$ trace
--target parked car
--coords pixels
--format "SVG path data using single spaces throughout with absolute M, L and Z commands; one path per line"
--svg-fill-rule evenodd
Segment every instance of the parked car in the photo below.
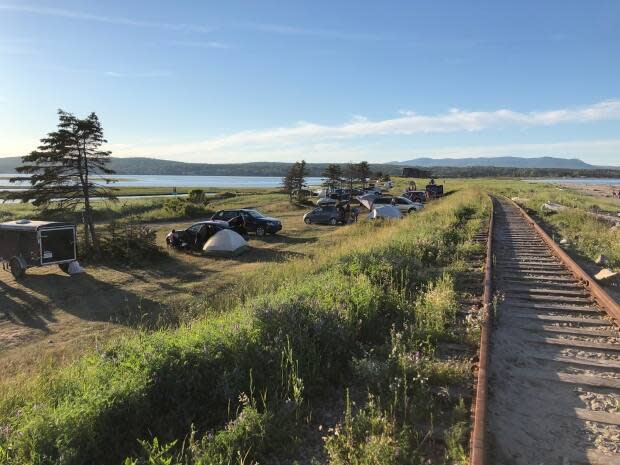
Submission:
M 76 228 L 75 224 L 43 221 L 18 220 L 4 223 L 0 223 L 0 259 L 5 269 L 9 269 L 16 279 L 23 277 L 28 268 L 54 265 L 58 265 L 64 273 L 69 273 L 69 265 L 77 260 L 77 251 Z
M 351 198 L 350 194 L 341 189 L 335 191 L 322 198 L 317 201 L 317 205 L 322 206 L 332 205 L 336 205 L 343 202 L 350 202 Z
M 408 213 L 420 210 L 424 206 L 420 203 L 414 202 L 404 197 L 379 197 L 373 201 L 373 207 L 376 205 L 392 205 L 399 209 L 403 213 Z
M 335 225 L 343 222 L 342 211 L 334 206 L 328 205 L 326 206 L 320 206 L 312 210 L 304 215 L 303 219 L 306 224 L 326 224 Z
M 173 230 L 166 236 L 166 245 L 179 249 L 186 250 L 201 250 L 208 239 L 223 229 L 232 229 L 226 221 L 203 221 L 194 224 L 184 230 Z
M 402 196 L 412 201 L 413 202 L 422 203 L 426 201 L 426 191 L 408 191 L 402 194 Z
M 244 225 L 248 232 L 254 232 L 258 236 L 263 236 L 266 234 L 274 234 L 282 229 L 282 224 L 280 220 L 270 217 L 264 215 L 255 209 L 245 208 L 246 209 L 224 210 L 216 212 L 211 218 L 211 220 L 229 221 L 234 218 L 238 217 L 242 217 L 244 221 Z

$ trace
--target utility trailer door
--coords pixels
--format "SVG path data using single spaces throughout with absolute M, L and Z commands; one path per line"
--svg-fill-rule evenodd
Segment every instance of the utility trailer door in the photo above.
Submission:
M 76 260 L 76 236 L 74 227 L 64 227 L 60 228 L 40 229 L 40 242 L 41 264 L 48 265 Z

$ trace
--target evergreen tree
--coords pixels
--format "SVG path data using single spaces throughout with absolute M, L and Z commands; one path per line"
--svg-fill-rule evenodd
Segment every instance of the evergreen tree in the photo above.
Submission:
M 282 189 L 288 194 L 291 201 L 295 195 L 299 201 L 303 196 L 303 188 L 305 184 L 305 179 L 308 171 L 306 162 L 303 160 L 300 162 L 296 162 L 292 165 L 287 174 L 282 181 Z
M 294 176 L 295 166 L 293 164 L 286 174 L 282 179 L 281 183 L 281 187 L 284 192 L 289 195 L 289 198 L 292 202 L 293 191 L 294 193 L 294 182 L 293 180 Z
M 32 175 L 28 178 L 31 185 L 29 189 L 13 193 L 11 197 L 26 202 L 30 201 L 38 207 L 68 211 L 82 211 L 85 233 L 85 242 L 88 249 L 92 246 L 96 255 L 100 256 L 100 246 L 94 223 L 91 198 L 95 196 L 110 200 L 117 200 L 112 191 L 107 185 L 111 180 L 92 177 L 95 175 L 105 175 L 115 173 L 106 167 L 110 160 L 111 152 L 100 150 L 102 144 L 108 142 L 104 139 L 102 125 L 94 112 L 82 120 L 64 110 L 58 110 L 59 121 L 57 130 L 48 134 L 42 141 L 37 150 L 22 158 L 23 165 L 15 169 L 19 173 Z M 10 182 L 23 181 L 23 178 L 13 178 Z
M 353 165 L 352 163 L 348 163 L 345 167 L 343 171 L 343 176 L 348 188 L 352 189 L 354 184 L 357 180 L 357 170 L 356 166 L 358 165 Z
M 321 177 L 325 178 L 324 185 L 330 188 L 335 188 L 335 186 L 340 184 L 343 174 L 341 166 L 337 164 L 328 164 L 321 174 Z
M 369 165 L 367 161 L 363 161 L 355 165 L 356 177 L 361 183 L 363 187 L 366 187 L 368 180 L 371 176 L 371 170 Z

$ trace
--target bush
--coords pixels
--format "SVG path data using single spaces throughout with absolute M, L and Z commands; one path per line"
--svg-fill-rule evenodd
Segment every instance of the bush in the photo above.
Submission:
M 204 204 L 206 200 L 206 193 L 201 189 L 193 189 L 189 191 L 187 200 L 191 203 L 198 204 Z
M 206 204 L 197 204 L 185 199 L 177 198 L 172 199 L 166 199 L 163 206 L 164 210 L 168 213 L 176 217 L 191 218 L 204 217 L 209 215 L 212 213 Z
M 135 218 L 131 218 L 124 221 L 114 221 L 105 226 L 100 235 L 102 253 L 105 258 L 120 261 L 127 264 L 134 265 L 165 256 L 163 249 L 156 244 L 156 231 L 145 225 Z
M 401 457 L 409 454 L 407 444 L 400 444 L 396 437 L 394 421 L 381 411 L 375 400 L 371 397 L 364 408 L 353 414 L 351 402 L 347 394 L 345 415 L 343 422 L 338 424 L 324 439 L 330 465 L 396 465 L 400 463 Z

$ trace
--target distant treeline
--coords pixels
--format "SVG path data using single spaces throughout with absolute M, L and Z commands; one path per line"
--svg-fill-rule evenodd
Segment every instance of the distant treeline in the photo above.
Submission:
M 603 178 L 620 178 L 620 169 L 574 169 L 552 168 L 520 168 L 498 167 L 434 167 L 426 168 L 423 169 L 431 172 L 434 177 L 438 178 L 449 177 L 464 178 L 489 177 L 553 178 L 570 177 Z
M 113 158 L 109 165 L 117 174 L 126 175 L 191 175 L 214 176 L 267 176 L 284 177 L 294 163 L 265 162 L 226 164 L 189 163 L 140 157 L 130 158 Z M 596 169 L 554 168 L 520 168 L 481 166 L 463 167 L 425 167 L 419 167 L 419 172 L 437 177 L 565 177 L 620 178 L 620 169 L 600 168 Z M 373 173 L 381 172 L 386 175 L 400 176 L 408 166 L 389 164 L 371 164 L 370 168 Z M 21 157 L 11 157 L 9 158 L 0 158 L 0 173 L 14 173 L 16 167 L 21 165 Z M 319 177 L 328 165 L 327 163 L 307 163 L 308 177 Z M 342 163 L 341 167 L 346 171 L 347 163 Z M 424 177 L 421 173 L 413 176 Z
M 263 162 L 227 164 L 188 163 L 148 158 L 113 158 L 108 166 L 118 174 L 125 175 L 189 175 L 212 176 L 269 176 L 284 177 L 293 165 L 293 163 L 269 162 Z M 402 173 L 402 166 L 385 164 L 370 164 L 371 171 L 395 176 Z M 14 173 L 16 167 L 21 165 L 21 157 L 11 157 L 9 158 L 0 158 L 0 173 Z M 308 177 L 319 177 L 329 163 L 307 163 Z M 343 170 L 348 164 L 341 164 Z

